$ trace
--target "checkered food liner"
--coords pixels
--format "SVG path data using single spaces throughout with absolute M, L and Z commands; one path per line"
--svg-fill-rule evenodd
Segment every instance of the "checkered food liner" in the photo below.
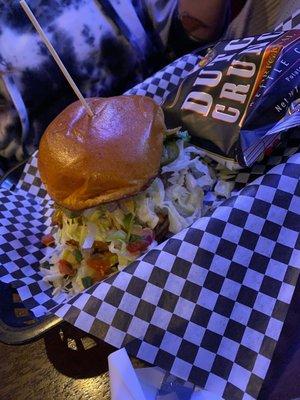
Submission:
M 253 399 L 257 397 L 277 343 L 299 274 L 300 258 L 300 154 L 296 154 L 286 162 L 275 167 L 223 203 L 208 217 L 202 217 L 190 227 L 160 245 L 120 272 L 53 310 L 60 317 L 116 347 L 126 347 L 129 353 L 169 371 L 173 375 L 192 382 L 229 400 Z
M 228 399 L 255 399 L 265 376 L 287 312 L 299 274 L 300 222 L 299 208 L 300 184 L 300 154 L 287 158 L 292 147 L 283 155 L 274 155 L 269 159 L 274 163 L 285 160 L 243 188 L 240 192 L 223 203 L 208 217 L 201 218 L 190 228 L 173 237 L 156 248 L 118 274 L 95 286 L 60 307 L 53 298 L 49 286 L 42 281 L 38 269 L 38 263 L 44 252 L 39 239 L 49 225 L 51 205 L 47 199 L 29 194 L 22 189 L 15 193 L 4 190 L 0 190 L 0 279 L 17 287 L 24 304 L 38 316 L 50 310 L 71 323 L 117 347 L 126 346 L 131 354 L 163 368 L 183 379 L 188 380 Z M 255 165 L 258 172 L 261 166 Z

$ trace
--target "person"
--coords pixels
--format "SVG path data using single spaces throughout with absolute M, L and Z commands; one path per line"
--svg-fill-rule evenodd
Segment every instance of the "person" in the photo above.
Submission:
M 183 27 L 191 39 L 192 39 L 200 43 L 207 42 L 211 42 L 220 37 L 228 23 L 230 18 L 232 4 L 230 0 L 210 0 L 209 5 L 208 3 L 195 0 L 180 0 L 178 6 L 178 15 Z
M 296 16 L 300 14 L 300 0 L 230 0 L 210 0 L 209 8 L 205 3 L 195 0 L 180 0 L 178 9 L 179 11 L 179 17 L 182 21 L 184 27 L 191 37 L 200 42 L 204 39 L 211 40 L 222 35 L 222 39 L 233 39 L 261 34 L 273 30 L 281 23 L 294 15 L 297 24 L 300 25 L 299 17 Z M 228 23 L 223 30 L 225 20 Z M 297 27 L 294 24 L 293 28 Z
M 177 12 L 184 2 L 173 0 L 72 0 L 66 1 L 28 0 L 29 5 L 79 88 L 85 97 L 110 96 L 120 94 L 140 82 L 184 52 L 188 52 L 190 46 L 196 48 L 198 45 L 183 28 Z M 9 1 L 0 0 L 0 166 L 6 170 L 29 155 L 37 148 L 42 133 L 51 120 L 64 108 L 76 99 L 71 89 L 21 8 L 18 0 Z M 208 12 L 202 18 L 207 26 L 218 20 L 223 11 L 218 8 L 219 0 L 203 0 L 200 5 L 201 12 Z M 177 26 L 180 37 L 172 42 L 170 35 L 176 28 L 174 21 L 178 22 Z M 203 31 L 199 33 L 204 41 L 210 40 L 212 36 Z M 214 1 L 215 10 L 208 11 Z M 183 43 L 180 50 L 179 42 Z
M 85 97 L 110 96 L 120 94 L 144 79 L 180 55 L 186 53 L 207 42 L 212 43 L 221 37 L 232 38 L 250 34 L 261 33 L 274 28 L 276 22 L 299 8 L 299 0 L 247 0 L 168 0 L 67 0 L 28 0 L 29 5 L 79 88 Z M 38 146 L 40 138 L 46 126 L 65 107 L 77 99 L 21 8 L 18 0 L 0 1 L 0 175 L 33 152 Z M 235 19 L 233 11 L 238 4 L 242 10 Z

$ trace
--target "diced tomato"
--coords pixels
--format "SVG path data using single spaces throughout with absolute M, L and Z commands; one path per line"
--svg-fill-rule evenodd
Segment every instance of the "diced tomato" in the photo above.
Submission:
M 104 278 L 105 275 L 107 275 L 111 267 L 117 262 L 117 258 L 115 254 L 108 253 L 107 255 L 99 257 L 94 256 L 88 259 L 87 262 L 88 267 L 92 268 L 95 272 L 94 277 L 96 280 L 100 280 Z
M 97 270 L 101 270 L 107 267 L 108 265 L 100 258 L 89 258 L 87 261 L 87 265 L 91 268 Z
M 152 241 L 152 239 L 150 243 L 149 244 L 149 240 L 142 239 L 140 240 L 128 243 L 126 247 L 128 251 L 132 253 L 136 253 L 144 251 L 148 248 L 149 245 Z
M 44 235 L 41 240 L 42 243 L 46 246 L 50 246 L 54 244 L 55 244 L 55 240 L 53 236 L 50 234 L 46 235 Z
M 99 282 L 99 281 L 103 280 L 106 274 L 105 273 L 103 270 L 94 270 L 92 274 L 93 283 Z
M 153 241 L 154 239 L 154 231 L 149 228 L 144 228 L 140 231 L 140 235 L 131 235 L 130 240 L 126 247 L 129 252 L 133 253 L 137 253 L 137 254 L 146 250 Z
M 117 263 L 118 259 L 116 255 L 109 252 L 108 252 L 100 254 L 94 255 L 87 260 L 87 266 L 94 270 L 93 271 L 91 275 L 94 283 L 100 281 L 106 277 L 111 271 L 111 267 Z
M 72 266 L 72 264 L 67 261 L 63 259 L 62 259 L 58 261 L 59 266 L 59 270 L 61 274 L 68 275 L 74 275 L 75 272 Z
M 91 268 L 95 269 L 96 270 L 104 270 L 109 267 L 110 267 L 110 261 L 104 258 L 94 257 L 87 260 L 87 265 Z
M 93 283 L 101 282 L 102 281 L 108 276 L 109 276 L 108 270 L 106 273 L 103 271 L 99 271 L 93 270 L 92 275 L 92 279 Z

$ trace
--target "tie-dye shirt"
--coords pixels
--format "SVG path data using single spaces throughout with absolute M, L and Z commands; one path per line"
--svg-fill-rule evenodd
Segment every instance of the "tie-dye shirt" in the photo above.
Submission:
M 144 79 L 169 61 L 164 55 L 173 14 L 176 8 L 177 0 L 37 0 L 29 0 L 29 5 L 76 83 L 86 97 L 120 94 Z M 18 0 L 0 0 L 0 159 L 20 160 L 35 149 L 46 126 L 65 106 L 75 100 L 74 94 L 21 8 Z

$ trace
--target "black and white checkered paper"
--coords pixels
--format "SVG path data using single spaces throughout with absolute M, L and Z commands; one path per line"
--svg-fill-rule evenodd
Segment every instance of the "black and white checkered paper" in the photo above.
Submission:
M 299 274 L 300 258 L 300 154 L 297 154 L 242 189 L 239 194 L 230 198 L 215 210 L 210 217 L 203 217 L 190 227 L 162 244 L 122 271 L 56 309 L 57 314 L 71 323 L 117 347 L 125 346 L 131 354 L 170 371 L 174 375 L 192 382 L 229 400 L 256 399 L 266 373 L 290 303 Z
M 291 17 L 288 18 L 276 27 L 276 30 L 281 30 L 286 31 L 292 29 L 300 29 L 300 10 L 298 9 L 293 13 Z
M 58 305 L 59 299 L 53 297 L 51 287 L 43 281 L 38 271 L 39 261 L 46 251 L 39 239 L 50 228 L 51 202 L 39 178 L 35 154 L 27 165 L 15 192 L 0 189 L 0 280 L 16 287 L 25 305 L 39 316 L 50 310 L 71 323 L 117 347 L 125 346 L 131 354 L 165 369 L 184 380 L 188 380 L 229 400 L 256 399 L 268 368 L 298 279 L 300 260 L 300 164 L 299 141 L 296 137 L 278 148 L 268 159 L 254 165 L 251 170 L 239 172 L 235 179 L 234 195 L 219 206 L 208 216 L 201 218 L 192 226 L 158 246 L 122 271 L 63 304 Z M 129 92 L 148 95 L 160 102 L 193 69 L 198 59 L 194 54 L 183 57 Z

